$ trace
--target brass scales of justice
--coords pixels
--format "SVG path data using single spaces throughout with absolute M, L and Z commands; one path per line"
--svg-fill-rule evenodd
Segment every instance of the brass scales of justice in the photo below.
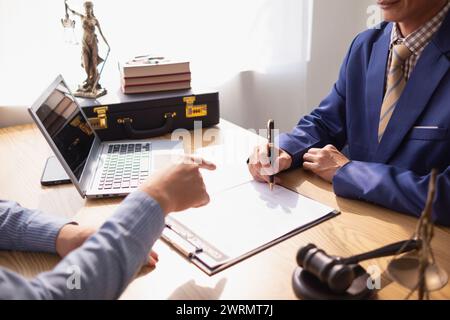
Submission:
M 429 299 L 430 292 L 439 290 L 447 284 L 449 279 L 446 271 L 437 265 L 433 252 L 431 244 L 434 234 L 434 224 L 432 220 L 432 210 L 435 194 L 437 175 L 437 170 L 433 168 L 430 178 L 426 203 L 423 211 L 417 225 L 416 230 L 410 241 L 416 240 L 420 245 L 415 255 L 404 255 L 400 257 L 395 256 L 388 265 L 387 271 L 392 280 L 411 290 L 407 297 L 407 300 L 417 290 L 419 300 Z
M 82 44 L 81 65 L 85 71 L 86 75 L 86 78 L 83 83 L 79 85 L 77 90 L 74 93 L 75 96 L 84 98 L 95 99 L 106 94 L 107 90 L 100 85 L 99 81 L 110 52 L 110 47 L 101 29 L 100 24 L 94 13 L 94 6 L 92 1 L 84 1 L 84 13 L 80 13 L 70 8 L 66 0 L 64 1 L 65 9 L 65 17 L 60 20 L 65 29 L 74 31 L 76 23 L 76 21 L 70 18 L 69 13 L 80 18 L 83 31 Z M 103 59 L 99 56 L 98 39 L 96 33 L 97 29 L 106 46 L 107 44 L 108 50 L 105 59 Z M 102 64 L 100 71 L 98 68 L 100 64 Z

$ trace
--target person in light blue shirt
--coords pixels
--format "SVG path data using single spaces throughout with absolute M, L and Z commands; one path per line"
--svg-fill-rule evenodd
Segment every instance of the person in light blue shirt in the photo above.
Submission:
M 38 211 L 24 208 L 13 202 L 0 200 L 0 250 L 38 251 L 43 252 L 57 253 L 63 258 L 53 270 L 40 274 L 33 279 L 28 279 L 18 274 L 0 267 L 0 299 L 117 299 L 142 266 L 147 263 L 154 264 L 158 259 L 156 253 L 149 254 L 154 243 L 160 236 L 164 227 L 164 219 L 167 214 L 205 205 L 210 201 L 199 169 L 215 170 L 215 165 L 204 160 L 196 161 L 190 161 L 177 165 L 157 174 L 124 200 L 109 220 L 96 232 L 89 228 L 82 227 L 60 218 L 45 215 Z

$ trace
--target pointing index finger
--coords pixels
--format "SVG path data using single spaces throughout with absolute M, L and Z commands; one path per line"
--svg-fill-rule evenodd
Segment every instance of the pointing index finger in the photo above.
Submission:
M 194 156 L 189 156 L 188 159 L 188 161 L 198 165 L 198 168 L 203 169 L 211 170 L 215 170 L 216 169 L 216 165 L 213 163 L 200 157 Z

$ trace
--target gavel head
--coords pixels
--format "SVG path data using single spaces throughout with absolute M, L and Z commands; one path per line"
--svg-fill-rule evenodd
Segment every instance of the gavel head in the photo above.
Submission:
M 322 282 L 327 285 L 329 289 L 335 293 L 342 293 L 346 292 L 353 282 L 355 275 L 352 267 L 341 262 L 341 258 L 330 256 L 323 251 L 312 244 L 308 244 L 298 250 L 297 257 L 297 263 L 306 271 L 314 275 Z

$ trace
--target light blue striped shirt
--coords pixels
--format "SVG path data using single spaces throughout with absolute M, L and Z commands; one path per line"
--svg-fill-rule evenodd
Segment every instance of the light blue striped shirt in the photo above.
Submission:
M 164 227 L 164 214 L 157 202 L 143 192 L 138 191 L 129 195 L 118 208 L 110 219 L 105 222 L 98 232 L 89 238 L 83 245 L 66 256 L 53 270 L 40 274 L 35 279 L 27 279 L 20 275 L 0 267 L 0 299 L 117 299 L 147 259 L 148 255 L 154 243 L 160 236 Z M 70 221 L 59 218 L 45 215 L 38 211 L 26 209 L 13 202 L 0 201 L 0 250 L 38 251 L 56 253 L 56 239 L 60 229 Z

